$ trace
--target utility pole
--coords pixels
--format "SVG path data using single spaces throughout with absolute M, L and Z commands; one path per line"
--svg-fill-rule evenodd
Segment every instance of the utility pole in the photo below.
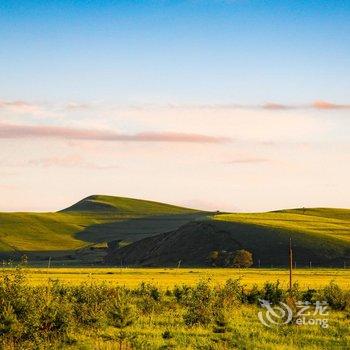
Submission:
M 51 266 L 51 255 L 48 260 L 48 268 L 52 267 Z
M 292 240 L 290 236 L 289 245 L 289 287 L 290 291 L 292 288 L 292 276 L 293 262 L 292 245 Z
M 310 270 L 312 267 L 312 262 L 310 260 L 309 265 Z

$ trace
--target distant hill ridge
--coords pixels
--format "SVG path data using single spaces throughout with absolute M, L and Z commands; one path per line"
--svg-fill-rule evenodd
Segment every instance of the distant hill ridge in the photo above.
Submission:
M 210 250 L 244 248 L 252 251 L 256 262 L 260 259 L 263 265 L 286 265 L 285 249 L 289 236 L 293 238 L 299 263 L 304 264 L 310 259 L 316 264 L 324 265 L 349 263 L 350 241 L 350 209 L 314 208 L 291 209 L 264 213 L 229 213 L 209 212 L 146 200 L 102 195 L 92 195 L 61 211 L 52 213 L 0 213 L 0 258 L 4 259 L 17 258 L 24 254 L 28 255 L 31 261 L 46 260 L 49 256 L 59 264 L 71 264 L 76 265 L 109 263 L 119 265 L 121 258 L 131 265 L 173 266 L 181 259 L 184 265 L 199 266 L 208 264 L 207 256 Z M 110 245 L 106 256 L 106 244 Z M 114 243 L 113 250 L 109 242 L 120 242 Z
M 191 209 L 173 205 L 152 201 L 139 199 L 102 195 L 93 195 L 83 199 L 71 206 L 61 211 L 64 212 L 83 212 L 87 211 L 90 212 L 111 211 L 121 213 L 134 213 L 140 215 L 144 214 L 147 215 L 172 214 L 178 214 L 193 213 L 200 210 Z
M 46 259 L 50 256 L 61 259 L 61 263 L 68 259 L 67 263 L 73 263 L 80 264 L 101 262 L 101 256 L 95 257 L 93 250 L 87 254 L 77 256 L 77 252 L 81 252 L 91 247 L 94 243 L 99 244 L 117 240 L 122 241 L 126 244 L 141 239 L 145 237 L 174 229 L 190 221 L 205 217 L 209 213 L 201 211 L 158 202 L 138 199 L 103 195 L 93 195 L 85 198 L 67 208 L 57 212 L 43 213 L 0 213 L 0 259 L 15 259 L 24 254 L 30 255 L 30 260 Z

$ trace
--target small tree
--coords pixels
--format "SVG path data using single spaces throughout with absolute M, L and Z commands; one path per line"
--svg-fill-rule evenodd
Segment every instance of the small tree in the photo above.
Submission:
M 24 266 L 28 265 L 28 256 L 26 255 L 22 255 L 20 261 L 21 265 Z
M 235 251 L 233 259 L 233 264 L 231 264 L 235 267 L 242 267 L 246 268 L 252 266 L 253 264 L 253 260 L 252 253 L 246 250 L 242 249 L 243 250 L 239 250 Z
M 119 341 L 119 349 L 121 350 L 123 346 L 124 340 L 130 340 L 134 337 L 127 335 L 126 328 L 132 325 L 136 318 L 136 313 L 134 308 L 132 304 L 125 300 L 118 299 L 112 306 L 110 312 L 110 317 L 112 325 L 119 329 L 119 334 L 116 336 Z
M 216 251 L 211 251 L 209 255 L 209 258 L 213 266 L 217 266 L 219 259 L 220 255 L 219 251 L 215 250 Z

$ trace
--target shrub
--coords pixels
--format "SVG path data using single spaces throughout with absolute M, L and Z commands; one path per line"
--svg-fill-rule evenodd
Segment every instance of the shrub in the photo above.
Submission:
M 229 331 L 230 331 L 229 322 L 229 318 L 227 314 L 224 310 L 218 310 L 214 315 L 214 327 L 213 332 L 216 333 L 225 333 Z
M 172 333 L 168 330 L 165 330 L 162 334 L 162 338 L 165 339 L 169 339 L 173 338 L 173 337 Z
M 246 250 L 242 249 L 243 250 L 238 250 L 234 252 L 233 260 L 232 265 L 235 267 L 240 267 L 247 268 L 253 265 L 253 260 L 252 253 Z
M 4 336 L 5 335 L 10 334 L 15 337 L 19 335 L 19 327 L 20 325 L 16 315 L 11 305 L 5 305 L 0 312 L 0 336 Z
M 325 301 L 327 301 L 328 305 L 334 309 L 337 310 L 344 310 L 346 306 L 345 295 L 340 287 L 332 281 L 330 284 L 323 289 L 323 296 Z
M 129 303 L 125 301 L 119 300 L 114 303 L 111 307 L 109 311 L 109 318 L 111 322 L 112 325 L 118 328 L 123 329 L 133 324 L 133 323 L 135 319 L 135 310 L 133 306 Z
M 186 325 L 193 325 L 198 324 L 207 325 L 212 321 L 213 317 L 213 291 L 211 287 L 205 282 L 199 282 L 196 286 L 191 289 L 189 294 L 185 302 L 187 306 L 187 311 L 184 316 L 184 320 Z
M 263 293 L 263 291 L 259 290 L 258 286 L 256 285 L 254 285 L 250 291 L 246 292 L 245 297 L 246 295 L 246 300 L 249 304 L 253 304 L 260 305 L 259 299 L 263 299 L 264 298 Z
M 286 293 L 280 286 L 280 282 L 278 281 L 274 283 L 266 282 L 263 288 L 263 299 L 268 301 L 273 304 L 276 304 L 284 300 Z
M 155 301 L 159 301 L 161 298 L 161 293 L 157 287 L 148 283 L 146 283 L 142 282 L 139 286 L 134 292 L 135 295 L 142 296 L 149 296 L 155 300 Z
M 180 303 L 188 299 L 189 295 L 191 291 L 191 287 L 190 287 L 186 285 L 181 285 L 183 286 L 175 286 L 173 292 L 173 294 L 177 302 Z
M 314 289 L 311 289 L 309 288 L 301 294 L 301 299 L 302 301 L 306 301 L 312 303 L 316 301 L 317 299 L 318 292 Z
M 224 286 L 220 288 L 217 292 L 217 298 L 219 303 L 223 306 L 227 307 L 241 303 L 245 301 L 246 297 L 245 292 L 244 294 L 244 289 L 240 282 L 240 279 L 230 279 L 228 280 L 227 280 Z
M 40 326 L 40 330 L 48 335 L 57 334 L 62 334 L 62 335 L 67 333 L 68 329 L 72 322 L 71 316 L 70 309 L 69 305 L 60 301 L 55 301 L 44 307 L 41 311 Z

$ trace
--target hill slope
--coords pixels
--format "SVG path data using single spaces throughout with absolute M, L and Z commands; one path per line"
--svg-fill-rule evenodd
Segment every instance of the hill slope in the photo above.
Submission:
M 247 249 L 253 253 L 256 266 L 259 260 L 262 266 L 282 266 L 287 265 L 289 236 L 293 238 L 294 253 L 296 262 L 301 266 L 306 265 L 311 261 L 314 265 L 335 266 L 342 266 L 345 261 L 350 262 L 350 210 L 342 209 L 315 209 L 289 210 L 255 214 L 223 214 L 215 215 L 212 220 L 192 223 L 187 224 L 174 231 L 138 241 L 126 247 L 114 250 L 106 258 L 106 262 L 110 264 L 119 263 L 122 259 L 126 265 L 160 266 L 175 266 L 180 259 L 185 266 L 202 266 L 211 265 L 208 256 L 212 250 L 220 250 L 233 251 L 239 249 Z
M 71 255 L 85 247 L 89 247 L 96 243 L 107 242 L 115 240 L 122 240 L 130 242 L 165 231 L 172 230 L 192 220 L 205 216 L 205 212 L 156 202 L 120 197 L 96 195 L 85 198 L 68 208 L 56 213 L 0 213 L 0 256 L 5 259 L 14 255 L 30 254 L 33 259 L 51 256 Z
M 197 210 L 191 209 L 163 203 L 153 201 L 138 199 L 113 196 L 99 195 L 93 195 L 88 197 L 87 197 L 68 208 L 61 211 L 64 212 L 85 212 L 113 214 L 120 214 L 125 215 L 129 214 L 144 215 L 150 216 L 151 215 L 177 215 L 195 213 L 199 211 Z

